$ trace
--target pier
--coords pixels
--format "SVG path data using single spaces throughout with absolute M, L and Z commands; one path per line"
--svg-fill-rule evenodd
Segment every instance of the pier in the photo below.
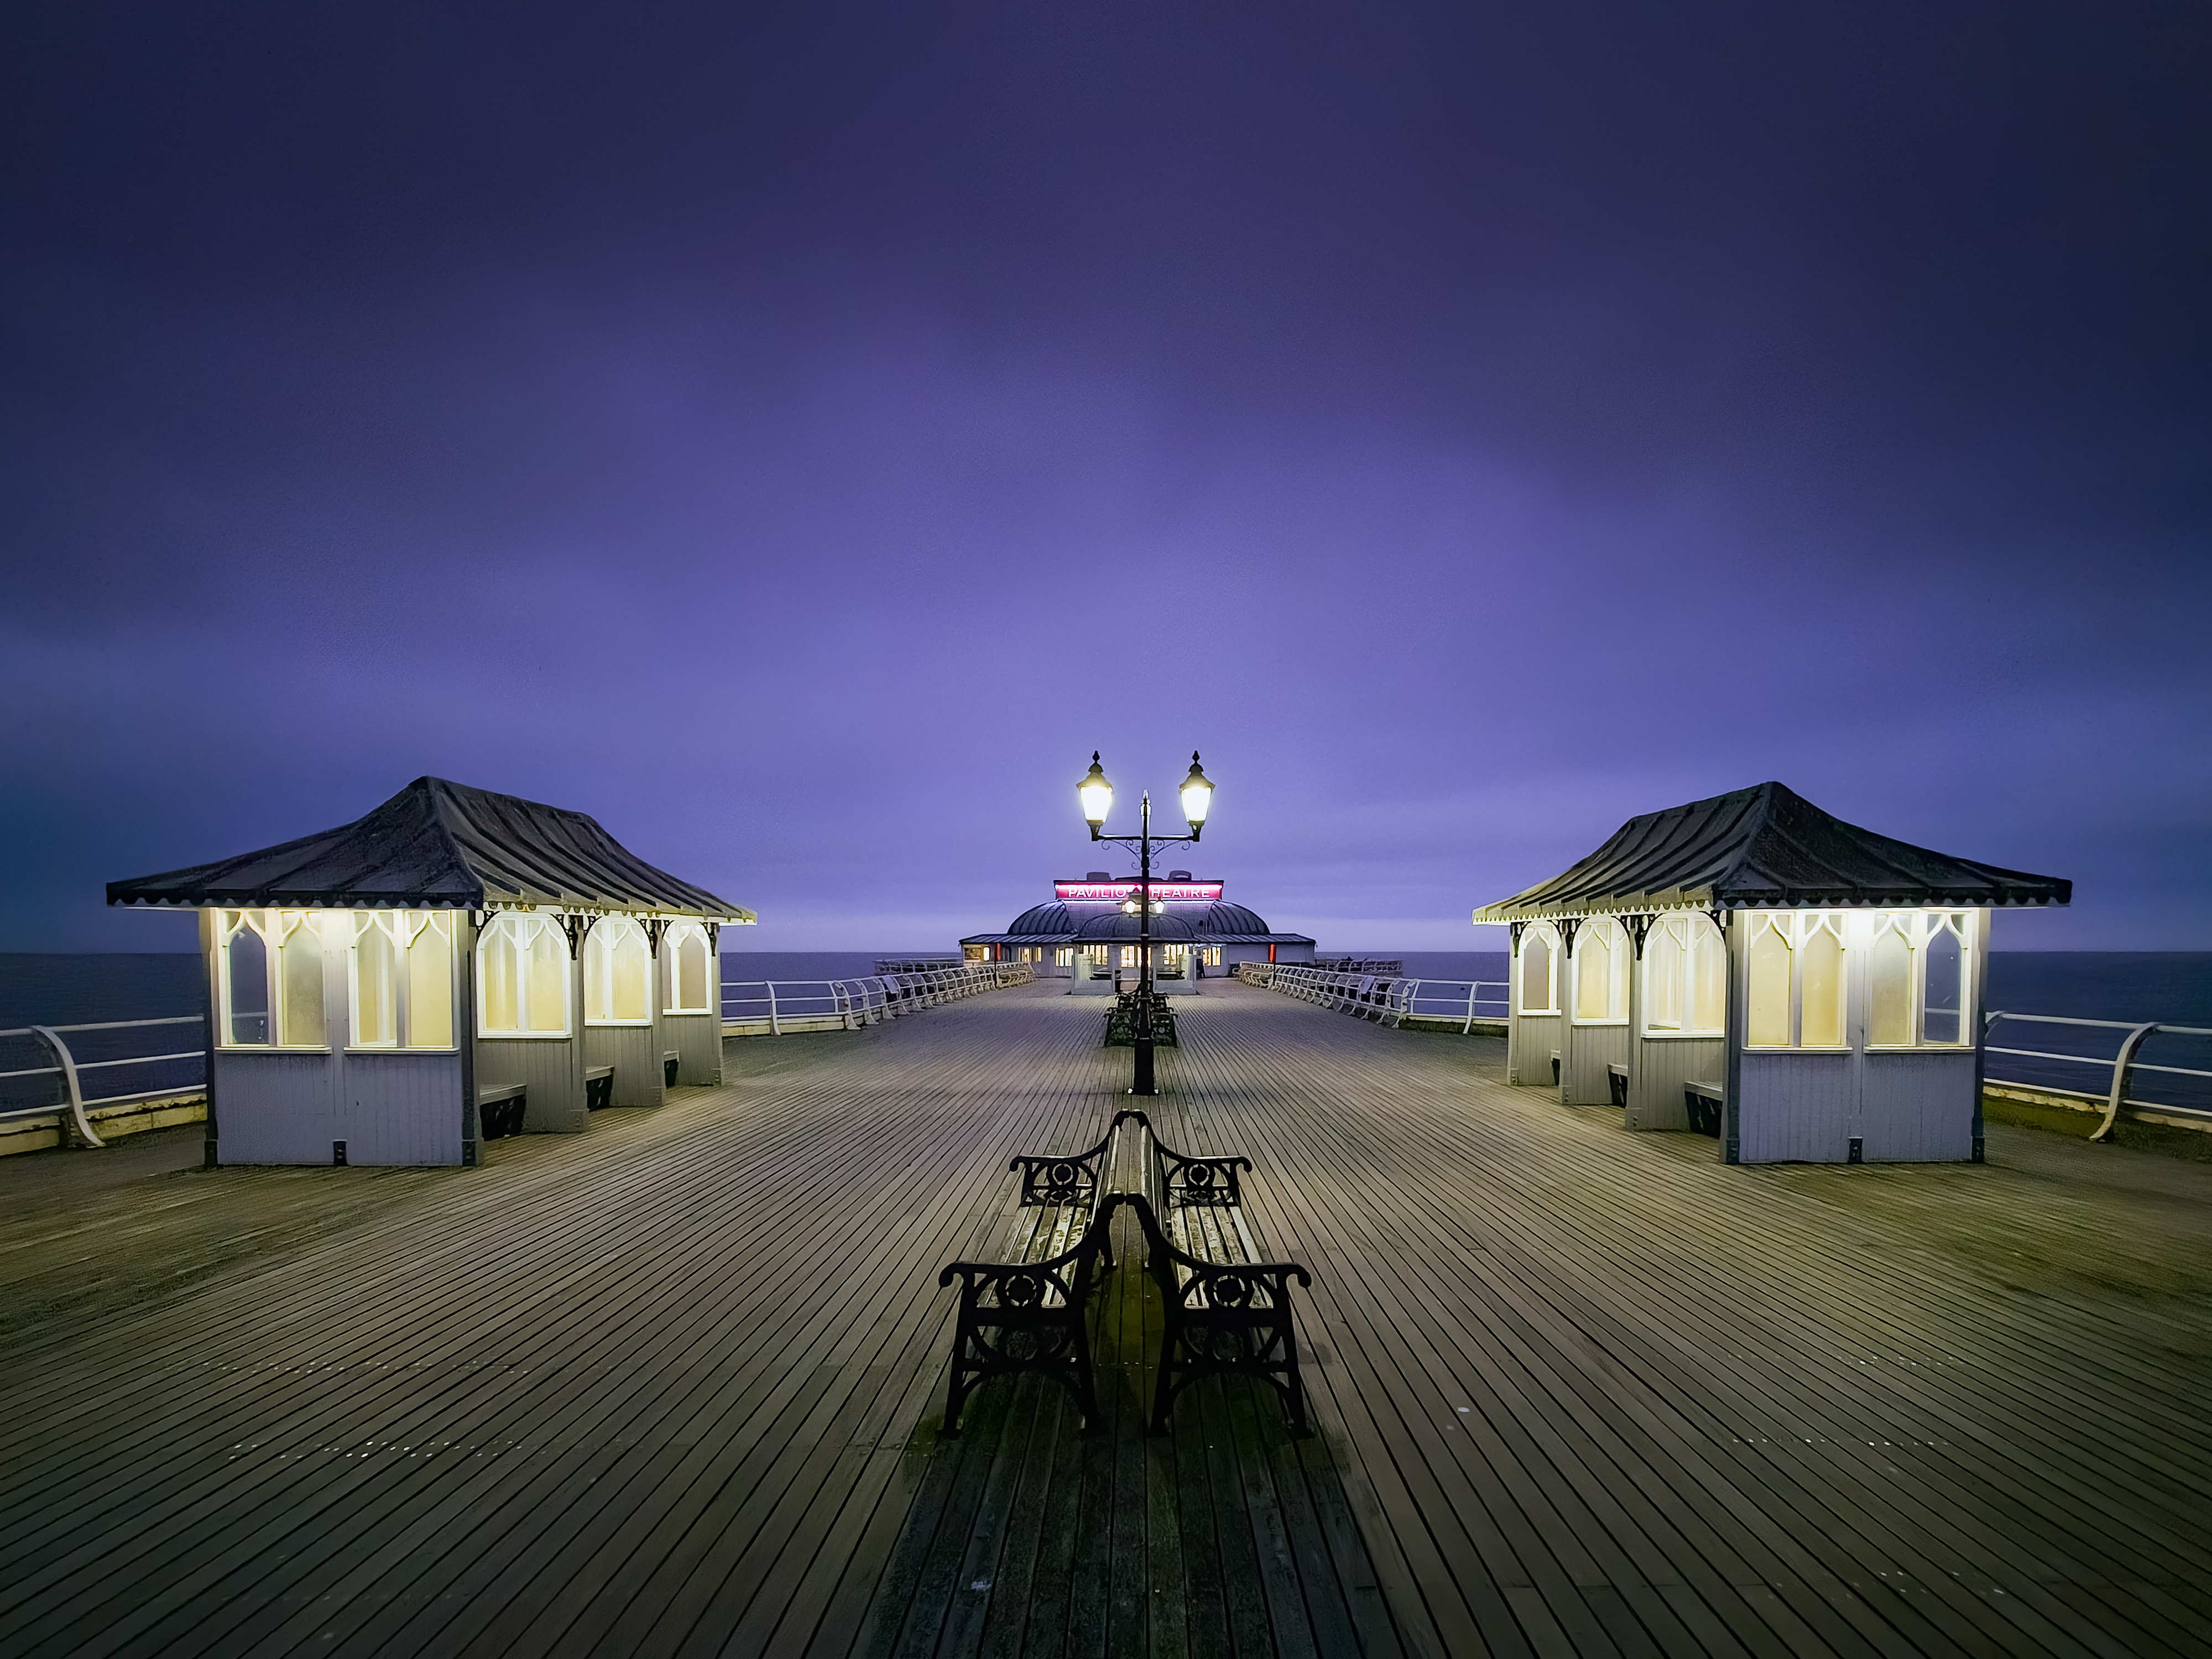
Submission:
M 1145 1434 L 1158 1304 L 1126 1214 L 1093 1324 L 1103 1425 L 1082 1437 L 1064 1394 L 1034 1377 L 985 1386 L 954 1439 L 938 1436 L 954 1305 L 938 1269 L 990 1253 L 1014 1202 L 1013 1155 L 1090 1146 L 1127 1099 L 1129 1054 L 1100 1046 L 1101 1008 L 1048 981 L 953 1001 L 913 1019 L 726 1043 L 723 1086 L 671 1089 L 664 1106 L 594 1111 L 587 1130 L 494 1142 L 481 1168 L 196 1168 L 198 1147 L 156 1134 L 93 1162 L 52 1154 L 0 1163 L 5 1455 L 0 1455 L 0 1623 L 10 1655 L 789 1654 L 2202 1654 L 2212 1643 L 2212 1168 L 1991 1126 L 1987 1164 L 1723 1167 L 1707 1137 L 1625 1132 L 1618 1115 L 1505 1084 L 1504 1043 L 1480 1032 L 1392 1030 L 1232 980 L 1184 1003 L 1147 1112 L 1177 1146 L 1251 1156 L 1245 1201 L 1267 1244 L 1313 1274 L 1295 1304 L 1316 1434 L 1294 1439 L 1273 1395 L 1242 1381 L 1199 1384 L 1164 1437 Z

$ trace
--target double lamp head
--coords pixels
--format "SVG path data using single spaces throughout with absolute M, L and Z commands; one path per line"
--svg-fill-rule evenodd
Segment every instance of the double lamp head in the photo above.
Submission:
M 1098 840 L 1110 808 L 1115 790 L 1103 773 L 1098 752 L 1095 751 L 1088 774 L 1078 784 L 1079 798 L 1093 840 Z M 1202 771 L 1198 753 L 1194 750 L 1190 769 L 1179 788 L 1182 808 L 1191 830 L 1191 841 L 1200 840 L 1214 787 Z

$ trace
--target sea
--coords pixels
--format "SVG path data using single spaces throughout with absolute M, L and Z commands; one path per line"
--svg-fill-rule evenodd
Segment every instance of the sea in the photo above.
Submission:
M 2212 1028 L 2212 952 L 1998 952 L 1990 957 L 1986 1007 L 2014 1014 Z M 0 1032 L 35 1025 L 59 1026 L 202 1015 L 206 988 L 198 953 L 0 954 Z M 724 983 L 860 977 L 872 973 L 877 952 L 726 952 Z M 1480 981 L 1486 1004 L 1505 979 L 1505 955 L 1498 951 L 1369 953 L 1361 956 L 1401 961 L 1408 975 L 1438 981 Z M 2031 1024 L 2001 1024 L 1992 1043 L 2109 1060 L 2125 1033 Z M 132 1033 L 84 1034 L 68 1039 L 79 1060 L 196 1049 L 203 1041 L 198 1030 L 180 1025 Z M 2023 1081 L 2063 1081 L 2095 1092 L 2106 1085 L 2094 1065 L 1993 1059 L 1989 1070 L 1995 1079 L 2008 1066 Z M 2212 1071 L 2212 1040 L 2161 1036 L 2140 1056 L 2146 1061 Z M 196 1085 L 200 1067 L 196 1057 L 153 1069 L 120 1068 L 139 1086 Z M 0 1072 L 47 1063 L 36 1039 L 0 1036 Z M 2150 1093 L 2194 1101 L 2205 1085 L 2179 1077 L 2161 1080 L 2144 1076 Z M 10 1104 L 11 1089 L 0 1085 L 0 1110 Z M 43 1079 L 27 1079 L 22 1086 L 45 1090 Z

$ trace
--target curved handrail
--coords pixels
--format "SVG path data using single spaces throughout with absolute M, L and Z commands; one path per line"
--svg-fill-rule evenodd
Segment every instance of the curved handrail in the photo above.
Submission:
M 2160 1022 L 2136 1023 L 1992 1011 L 1983 1017 L 1984 1054 L 2109 1068 L 2107 1085 L 2101 1094 L 2006 1078 L 1989 1078 L 1984 1080 L 1999 1085 L 2045 1090 L 2051 1093 L 2102 1103 L 2103 1116 L 2090 1140 L 2110 1142 L 2120 1112 L 2127 1107 L 2184 1114 L 2198 1119 L 2209 1115 L 2203 1109 L 2172 1103 L 2130 1099 L 2126 1093 L 2129 1083 L 2136 1072 L 2212 1079 L 2212 1070 L 2148 1063 L 2137 1058 L 2147 1041 L 2157 1035 L 2212 1038 L 2212 1029 L 2190 1027 Z M 2000 1021 L 2009 1021 L 2125 1032 L 2114 1059 L 1990 1044 L 1987 1037 Z

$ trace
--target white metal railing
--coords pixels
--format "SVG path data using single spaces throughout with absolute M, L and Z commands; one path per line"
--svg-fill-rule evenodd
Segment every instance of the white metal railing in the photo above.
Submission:
M 2101 1091 L 2070 1087 L 2031 1076 L 1997 1075 L 1995 1066 L 1984 1059 L 1984 1082 L 2103 1104 L 2104 1120 L 2091 1139 L 2107 1139 L 2124 1107 L 2212 1122 L 2212 1070 L 2151 1063 L 2140 1058 L 2144 1046 L 2154 1037 L 2212 1038 L 2212 1029 L 1996 1012 L 1984 1016 L 1984 1051 L 1985 1057 L 2001 1056 L 2037 1063 L 2032 1066 L 2007 1066 L 2008 1073 L 2045 1069 L 2056 1076 L 2087 1076 L 2059 1069 L 2068 1066 L 2096 1068 L 2106 1073 Z M 1998 1046 L 1989 1040 L 2001 1020 L 2122 1034 L 2112 1056 Z M 2152 1101 L 2130 1097 L 2138 1073 L 2168 1078 L 2197 1079 L 2195 1101 Z
M 722 1019 L 726 1035 L 769 1034 L 836 1029 L 851 1030 L 992 989 L 1031 982 L 1032 963 L 977 963 L 941 969 L 846 979 L 726 982 L 723 988 Z
M 0 1081 L 42 1076 L 58 1079 L 64 1098 L 28 1104 L 0 1103 L 0 1121 L 31 1117 L 66 1115 L 76 1136 L 89 1148 L 105 1146 L 87 1117 L 90 1109 L 124 1104 L 185 1093 L 204 1087 L 204 1073 L 199 1084 L 180 1085 L 175 1083 L 119 1094 L 86 1097 L 84 1073 L 112 1068 L 192 1060 L 205 1061 L 204 1049 L 80 1060 L 66 1042 L 66 1035 L 143 1030 L 149 1028 L 204 1024 L 200 1016 L 182 1016 L 155 1019 L 18 1028 L 0 1031 L 0 1039 L 32 1037 L 52 1055 L 52 1064 L 0 1072 Z
M 1470 1031 L 1476 1018 L 1503 1018 L 1507 1004 L 1504 982 L 1414 978 L 1330 971 L 1298 964 L 1239 963 L 1239 978 L 1320 1006 L 1396 1025 L 1407 1018 L 1462 1020 L 1463 1032 Z M 1480 994 L 1486 988 L 1500 993 L 1493 998 Z

